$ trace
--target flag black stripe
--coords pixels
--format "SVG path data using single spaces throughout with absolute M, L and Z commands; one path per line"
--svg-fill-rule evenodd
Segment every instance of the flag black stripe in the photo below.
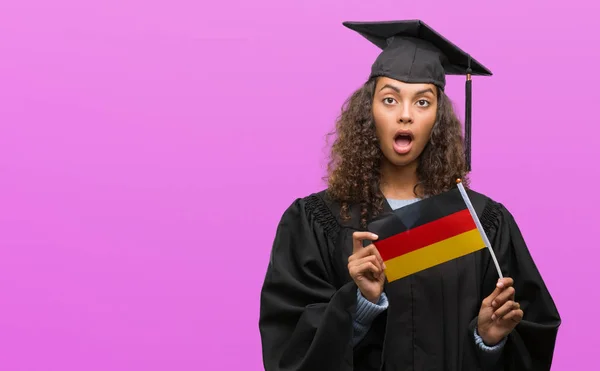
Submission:
M 382 240 L 411 229 L 434 221 L 467 208 L 458 188 L 455 188 L 442 194 L 427 198 L 420 201 L 381 215 L 369 223 L 368 230 L 378 235 L 380 240 Z

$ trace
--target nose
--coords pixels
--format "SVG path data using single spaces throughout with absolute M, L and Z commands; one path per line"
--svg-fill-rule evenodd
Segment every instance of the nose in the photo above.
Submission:
M 412 124 L 413 120 L 413 116 L 411 110 L 408 108 L 404 108 L 400 113 L 398 119 L 398 123 L 407 124 Z

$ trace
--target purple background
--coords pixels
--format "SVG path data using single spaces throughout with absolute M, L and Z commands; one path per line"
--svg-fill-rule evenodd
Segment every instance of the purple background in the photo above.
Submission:
M 0 4 L 0 370 L 50 370 L 262 370 L 258 329 L 259 292 L 278 219 L 292 200 L 323 188 L 325 133 L 330 129 L 344 99 L 363 82 L 378 51 L 361 37 L 341 26 L 341 21 L 422 18 L 490 68 L 496 76 L 474 80 L 474 187 L 504 203 L 515 214 L 564 319 L 556 349 L 555 370 L 593 369 L 597 361 L 598 292 L 594 270 L 598 265 L 597 229 L 598 219 L 598 97 L 600 54 L 597 18 L 600 8 L 596 1 L 451 1 L 409 2 L 387 1 L 221 1 L 217 2 L 116 0 L 91 2 L 76 0 L 18 0 Z M 462 116 L 464 79 L 450 77 L 448 90 Z

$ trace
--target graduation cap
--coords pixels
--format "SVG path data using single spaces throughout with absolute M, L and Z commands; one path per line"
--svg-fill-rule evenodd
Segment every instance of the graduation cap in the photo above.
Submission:
M 471 170 L 471 105 L 472 87 L 471 76 L 475 75 L 486 76 L 491 76 L 492 72 L 465 52 L 420 20 L 403 20 L 399 21 L 363 22 L 344 22 L 343 25 L 357 32 L 383 50 L 372 65 L 370 78 L 383 76 L 408 83 L 431 83 L 444 90 L 446 83 L 446 75 L 466 75 L 465 145 L 465 154 L 468 170 Z

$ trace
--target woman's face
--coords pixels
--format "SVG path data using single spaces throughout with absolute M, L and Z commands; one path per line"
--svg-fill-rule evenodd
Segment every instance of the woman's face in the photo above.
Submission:
M 398 166 L 405 166 L 412 163 L 419 157 L 429 140 L 431 132 L 435 123 L 438 103 L 437 98 L 437 88 L 432 84 L 420 84 L 404 83 L 390 78 L 382 77 L 377 81 L 372 108 L 377 133 L 384 156 L 392 164 Z

